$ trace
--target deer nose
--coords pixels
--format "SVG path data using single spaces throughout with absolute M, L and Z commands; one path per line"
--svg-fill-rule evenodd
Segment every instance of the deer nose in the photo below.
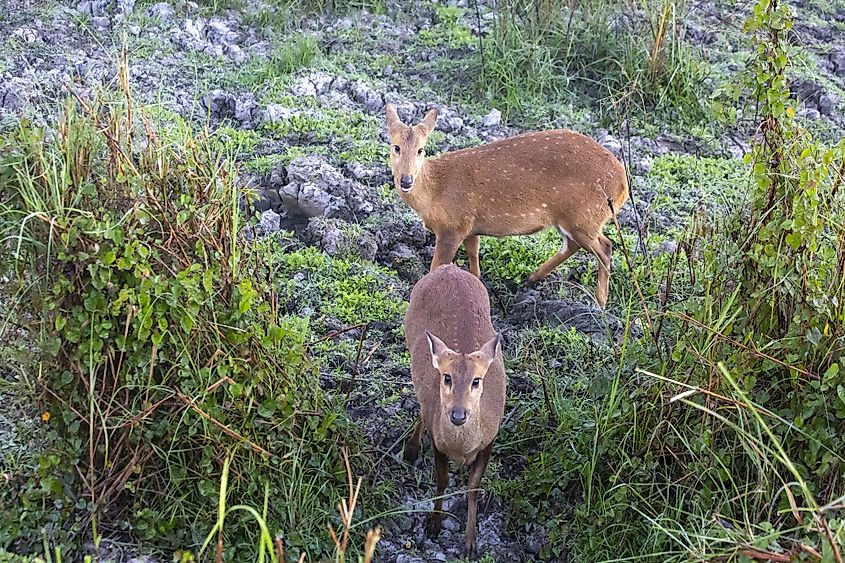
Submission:
M 413 184 L 413 177 L 410 175 L 402 175 L 400 178 L 400 187 L 404 190 L 410 190 Z
M 451 411 L 450 416 L 451 421 L 455 426 L 459 426 L 463 425 L 466 421 L 466 410 L 462 408 L 456 408 Z

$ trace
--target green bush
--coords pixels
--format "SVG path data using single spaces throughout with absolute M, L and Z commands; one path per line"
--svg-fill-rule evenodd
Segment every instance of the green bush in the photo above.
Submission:
M 645 335 L 636 338 L 630 326 L 611 351 L 536 331 L 520 346 L 519 367 L 545 375 L 544 399 L 522 418 L 525 436 L 537 437 L 518 444 L 528 455 L 524 476 L 500 486 L 515 499 L 520 523 L 549 520 L 547 556 L 566 553 L 576 561 L 628 560 L 653 561 L 727 560 L 834 560 L 845 548 L 845 520 L 843 476 L 845 444 L 845 362 L 845 274 L 845 209 L 839 189 L 845 145 L 823 146 L 796 122 L 787 82 L 789 9 L 768 0 L 759 0 L 746 27 L 753 39 L 747 74 L 726 91 L 734 96 L 722 102 L 722 110 L 742 104 L 744 94 L 755 103 L 762 122 L 743 172 L 728 161 L 702 161 L 694 167 L 674 156 L 657 160 L 649 178 L 677 191 L 699 188 L 704 198 L 747 185 L 743 193 L 727 194 L 727 215 L 723 220 L 696 220 L 686 229 L 677 252 L 651 261 L 635 255 L 629 277 L 615 276 L 620 292 L 636 296 L 626 315 L 640 315 Z M 593 385 L 573 384 L 569 373 L 582 372 Z M 659 298 L 672 287 L 673 299 Z M 549 353 L 560 365 L 548 365 Z
M 83 108 L 69 101 L 55 136 L 26 122 L 0 142 L 0 221 L 6 266 L 17 273 L 9 289 L 40 348 L 31 355 L 36 390 L 49 415 L 48 447 L 40 454 L 37 475 L 16 475 L 16 482 L 0 491 L 0 547 L 38 551 L 43 529 L 45 544 L 71 546 L 67 557 L 79 557 L 80 537 L 98 541 L 106 531 L 128 531 L 157 549 L 197 546 L 213 524 L 223 459 L 233 457 L 228 496 L 240 503 L 265 508 L 266 519 L 291 554 L 304 550 L 314 557 L 334 551 L 326 530 L 347 481 L 339 445 L 360 443 L 342 408 L 323 394 L 305 343 L 312 338 L 306 322 L 278 314 L 270 272 L 288 271 L 292 258 L 281 256 L 270 239 L 246 246 L 239 237 L 238 191 L 231 162 L 219 156 L 211 139 L 195 136 L 184 124 L 156 130 L 146 118 L 147 131 L 135 125 L 144 108 L 132 107 L 122 98 L 91 100 Z M 246 560 L 257 545 L 254 523 L 230 516 L 223 535 L 226 560 Z

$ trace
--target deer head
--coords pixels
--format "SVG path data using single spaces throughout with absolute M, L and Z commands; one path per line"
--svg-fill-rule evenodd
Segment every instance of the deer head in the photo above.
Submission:
M 478 351 L 468 354 L 459 353 L 447 347 L 444 342 L 429 332 L 426 332 L 432 358 L 432 364 L 440 374 L 440 403 L 443 410 L 453 425 L 460 426 L 479 415 L 479 405 L 483 389 L 484 378 L 491 364 L 500 353 L 500 335 L 498 334 L 491 340 L 484 344 Z
M 424 146 L 429 136 L 434 129 L 438 110 L 433 109 L 428 112 L 422 122 L 413 126 L 406 125 L 400 120 L 393 104 L 388 103 L 386 107 L 386 118 L 389 138 L 391 143 L 390 158 L 391 168 L 397 189 L 407 193 L 411 191 L 425 161 L 425 153 Z

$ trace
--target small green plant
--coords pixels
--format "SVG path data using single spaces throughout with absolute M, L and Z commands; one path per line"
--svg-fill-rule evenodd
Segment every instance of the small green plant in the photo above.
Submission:
M 303 313 L 303 307 L 319 312 L 321 316 L 328 316 L 350 325 L 354 325 L 372 321 L 391 321 L 402 314 L 406 305 L 401 297 L 402 285 L 389 270 L 354 258 L 332 258 L 311 246 L 298 251 L 285 253 L 280 259 L 278 273 L 284 281 L 280 289 L 281 297 L 292 307 L 291 312 Z
M 475 40 L 469 28 L 462 24 L 460 20 L 464 13 L 460 7 L 452 6 L 435 5 L 435 11 L 437 22 L 432 28 L 420 32 L 420 40 L 424 45 L 433 46 L 444 45 L 453 49 L 465 48 L 474 44 Z

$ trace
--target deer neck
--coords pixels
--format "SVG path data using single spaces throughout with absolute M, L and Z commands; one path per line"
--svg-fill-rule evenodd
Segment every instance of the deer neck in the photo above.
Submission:
M 435 161 L 425 160 L 415 180 L 413 189 L 407 193 L 400 191 L 400 195 L 404 201 L 425 219 L 434 202 L 438 199 L 439 195 L 437 176 L 439 175 Z
M 464 425 L 456 426 L 451 423 L 448 413 L 441 409 L 439 419 L 432 429 L 434 442 L 438 450 L 457 463 L 464 465 L 471 464 L 483 446 L 483 436 L 480 412 L 476 413 Z

